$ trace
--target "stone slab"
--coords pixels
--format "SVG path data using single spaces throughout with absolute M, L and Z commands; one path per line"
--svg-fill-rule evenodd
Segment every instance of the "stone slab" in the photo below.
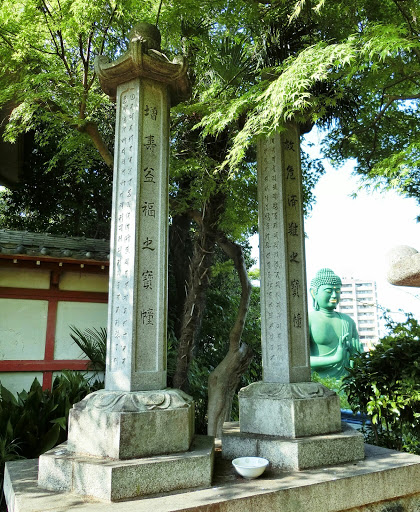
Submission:
M 253 512 L 257 510 L 291 512 L 418 512 L 420 508 L 420 457 L 413 455 L 365 445 L 366 458 L 358 462 L 326 467 L 321 469 L 287 473 L 271 467 L 257 480 L 245 480 L 236 474 L 230 461 L 222 460 L 217 452 L 213 483 L 211 488 L 169 493 L 128 501 L 105 503 L 99 500 L 83 498 L 71 493 L 48 491 L 37 487 L 37 460 L 14 461 L 6 464 L 5 481 L 5 492 L 9 512 L 176 512 L 195 511 L 206 512 Z
M 245 456 L 257 456 L 267 458 L 273 466 L 286 470 L 300 470 L 360 460 L 364 458 L 364 450 L 363 435 L 343 422 L 343 428 L 342 432 L 324 435 L 313 436 L 296 439 L 289 439 L 272 436 L 267 436 L 255 434 L 251 435 L 240 432 L 238 423 L 225 423 L 222 436 L 223 450 L 223 457 L 229 459 Z
M 256 382 L 240 390 L 239 395 L 240 421 L 240 429 L 242 433 L 249 433 L 294 438 L 339 432 L 341 428 L 341 415 L 339 399 L 338 395 L 321 384 L 314 382 L 293 383 L 289 384 Z
M 146 392 L 120 392 L 103 390 L 90 394 L 70 410 L 69 421 L 68 449 L 76 453 L 124 460 L 187 451 L 190 447 L 194 432 L 194 403 L 191 397 L 178 390 L 166 389 Z M 106 431 L 106 435 L 97 434 Z
M 40 487 L 48 490 L 74 492 L 82 496 L 98 498 L 109 501 L 113 501 L 180 489 L 199 487 L 211 485 L 214 451 L 214 438 L 207 436 L 196 436 L 189 452 L 123 461 L 89 456 L 83 456 L 69 452 L 64 443 L 40 456 L 38 483 Z

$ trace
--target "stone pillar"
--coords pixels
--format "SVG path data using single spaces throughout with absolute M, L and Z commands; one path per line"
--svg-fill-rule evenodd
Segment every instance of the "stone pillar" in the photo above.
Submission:
M 280 383 L 307 382 L 311 380 L 310 366 L 305 261 L 299 134 L 297 125 L 290 124 L 287 131 L 274 135 L 269 138 L 260 138 L 257 146 L 258 164 L 259 222 L 260 244 L 261 287 L 263 381 Z
M 192 398 L 179 390 L 166 388 L 167 271 L 168 205 L 169 115 L 170 107 L 189 95 L 186 63 L 168 60 L 160 51 L 160 33 L 154 26 L 142 23 L 136 26 L 130 34 L 129 51 L 114 62 L 102 57 L 96 59 L 95 68 L 103 90 L 117 102 L 114 169 L 107 355 L 105 390 L 90 394 L 70 410 L 67 448 L 49 452 L 40 458 L 39 485 L 51 489 L 64 489 L 109 500 L 120 499 L 181 488 L 210 485 L 213 459 L 213 439 L 204 437 L 194 439 L 194 404 Z
M 118 85 L 116 93 L 117 114 L 116 123 L 111 247 L 106 380 L 106 389 L 130 391 L 161 389 L 166 388 L 167 271 L 168 195 L 169 117 L 170 98 L 168 84 L 139 77 Z
M 116 100 L 116 119 L 110 273 L 106 383 L 106 390 L 134 391 L 162 389 L 166 387 L 167 272 L 168 203 L 169 113 L 170 107 L 188 96 L 189 88 L 186 62 L 170 62 L 160 51 L 160 34 L 154 26 L 141 24 L 130 33 L 130 50 L 114 63 L 103 57 L 97 59 L 95 66 L 103 91 Z
M 274 466 L 295 470 L 363 458 L 363 437 L 356 432 L 341 432 L 341 419 L 339 398 L 336 394 L 320 384 L 311 382 L 305 258 L 299 127 L 294 123 L 289 123 L 284 131 L 259 140 L 257 149 L 260 246 L 263 381 L 251 384 L 239 391 L 240 425 L 226 425 L 222 436 L 223 455 L 227 458 L 254 455 L 268 458 Z

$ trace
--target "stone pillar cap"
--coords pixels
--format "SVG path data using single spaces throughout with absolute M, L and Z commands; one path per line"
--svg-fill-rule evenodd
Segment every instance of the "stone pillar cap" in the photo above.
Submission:
M 135 24 L 129 34 L 130 43 L 134 43 L 138 41 L 142 42 L 149 50 L 152 49 L 161 52 L 161 36 L 160 32 L 156 26 L 145 22 L 140 22 Z
M 138 23 L 132 29 L 129 36 L 130 40 L 127 52 L 112 63 L 107 56 L 102 55 L 95 57 L 95 71 L 98 76 L 103 91 L 115 102 L 117 86 L 137 78 L 144 78 L 168 84 L 172 106 L 187 99 L 190 95 L 190 84 L 187 75 L 187 63 L 184 57 L 177 57 L 171 62 L 160 50 L 160 33 L 156 26 L 146 23 Z

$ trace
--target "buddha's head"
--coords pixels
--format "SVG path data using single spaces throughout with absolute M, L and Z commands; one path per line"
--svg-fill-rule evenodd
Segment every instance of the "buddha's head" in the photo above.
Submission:
M 339 276 L 337 276 L 330 268 L 323 268 L 317 272 L 310 285 L 310 292 L 313 299 L 313 305 L 315 310 L 323 309 L 324 310 L 333 311 L 338 305 L 340 298 L 342 282 Z

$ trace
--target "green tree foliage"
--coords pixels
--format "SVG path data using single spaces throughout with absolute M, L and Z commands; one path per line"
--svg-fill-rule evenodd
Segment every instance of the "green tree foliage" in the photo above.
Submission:
M 95 238 L 109 238 L 111 208 L 112 170 L 106 165 L 92 146 L 85 146 L 85 151 L 73 151 L 65 155 L 61 152 L 56 152 L 59 135 L 40 145 L 34 139 L 34 132 L 25 135 L 25 152 L 22 179 L 14 188 L 0 193 L 0 228 L 24 230 L 35 232 L 48 232 L 61 235 L 80 236 Z M 81 148 L 85 142 L 80 140 Z M 79 140 L 84 138 L 79 134 Z
M 0 12 L 0 105 L 12 100 L 17 104 L 7 128 L 7 136 L 11 141 L 17 134 L 43 125 L 42 138 L 46 139 L 53 134 L 66 133 L 57 146 L 58 152 L 81 146 L 77 131 L 94 143 L 107 163 L 112 166 L 108 142 L 103 133 L 106 122 L 100 121 L 103 107 L 108 101 L 100 90 L 94 73 L 93 62 L 95 55 L 104 54 L 114 59 L 126 49 L 128 29 L 138 20 L 158 22 L 163 35 L 163 46 L 170 54 L 183 53 L 189 57 L 194 88 L 190 107 L 180 107 L 208 133 L 220 134 L 228 128 L 234 146 L 228 148 L 227 162 L 237 167 L 255 137 L 281 128 L 289 118 L 297 119 L 307 129 L 314 125 L 331 128 L 325 142 L 325 153 L 338 162 L 345 158 L 356 156 L 360 173 L 398 187 L 409 195 L 417 195 L 419 125 L 418 121 L 419 49 L 418 4 L 415 0 L 349 0 L 314 2 L 307 0 L 287 0 L 278 2 L 202 0 L 199 10 L 192 0 L 173 2 L 146 1 L 141 3 L 100 0 L 93 5 L 86 1 L 8 0 L 1 3 Z
M 358 1 L 326 1 L 314 6 L 308 1 L 257 4 L 260 14 L 257 34 L 248 24 L 255 50 L 260 56 L 259 62 L 264 65 L 256 75 L 253 84 L 234 96 L 221 98 L 220 87 L 213 86 L 202 106 L 205 115 L 200 122 L 206 133 L 219 133 L 235 119 L 245 119 L 243 127 L 236 135 L 226 163 L 234 166 L 246 155 L 246 150 L 257 135 L 269 133 L 282 127 L 289 118 L 329 129 L 324 146 L 324 153 L 338 163 L 351 156 L 358 160 L 358 172 L 365 176 L 398 188 L 409 195 L 417 197 L 419 157 L 419 80 L 420 76 L 419 7 L 414 0 Z M 295 28 L 295 38 L 287 31 Z
M 401 324 L 387 318 L 387 328 L 389 332 L 372 351 L 357 355 L 354 359 L 354 366 L 349 370 L 349 374 L 343 380 L 343 385 L 352 409 L 367 414 L 371 419 L 371 426 L 367 431 L 367 441 L 386 447 L 416 453 L 420 453 L 420 325 L 411 315 L 407 315 L 406 321 Z
M 97 147 L 108 164 L 112 165 L 112 160 L 97 127 L 104 99 L 95 76 L 93 61 L 95 55 L 106 54 L 114 57 L 116 52 L 120 51 L 127 27 L 119 22 L 124 19 L 120 6 L 109 1 L 90 2 L 67 0 L 60 2 L 56 0 L 48 1 L 27 0 L 7 1 L 1 3 L 0 16 L 1 63 L 0 68 L 0 104 L 10 102 L 17 105 L 13 111 L 6 129 L 6 138 L 13 141 L 18 134 L 32 129 L 43 142 L 61 135 L 57 145 L 56 151 L 65 155 L 81 146 L 78 133 L 86 134 Z M 129 10 L 129 2 L 124 2 Z

